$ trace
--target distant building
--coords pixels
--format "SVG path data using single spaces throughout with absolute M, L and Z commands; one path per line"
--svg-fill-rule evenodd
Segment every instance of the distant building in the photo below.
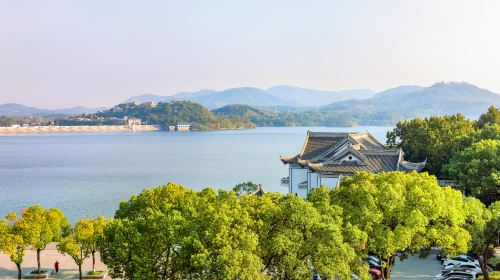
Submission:
M 260 183 L 258 189 L 254 192 L 251 194 L 258 196 L 263 196 L 266 192 L 261 184 Z
M 141 125 L 142 124 L 141 119 L 135 118 L 129 118 L 128 121 L 128 125 L 129 127 L 133 127 L 137 125 Z
M 153 108 L 157 107 L 157 103 L 155 102 L 147 102 L 140 104 L 146 107 Z
M 190 127 L 191 125 L 187 123 L 178 123 L 176 126 L 176 130 L 179 131 L 190 131 Z
M 323 185 L 329 188 L 336 188 L 344 176 L 351 176 L 355 173 L 364 171 L 376 173 L 382 172 L 399 171 L 409 172 L 414 170 L 421 171 L 425 166 L 426 161 L 419 163 L 414 163 L 408 162 L 403 160 L 404 155 L 401 149 L 396 150 L 388 149 L 367 132 L 363 133 L 312 132 L 308 131 L 304 145 L 301 151 L 298 155 L 289 157 L 285 156 L 281 156 L 281 161 L 285 164 L 289 165 L 289 176 L 281 180 L 282 185 L 288 186 L 289 192 L 305 198 L 312 189 Z

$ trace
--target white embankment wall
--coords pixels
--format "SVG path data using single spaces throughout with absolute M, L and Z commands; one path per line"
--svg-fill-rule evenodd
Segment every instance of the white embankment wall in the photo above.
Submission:
M 125 131 L 153 131 L 162 130 L 162 127 L 158 125 L 138 125 L 134 126 L 134 129 L 126 125 L 104 125 L 100 126 L 41 126 L 19 127 L 0 127 L 0 134 L 28 133 L 38 133 L 61 132 L 102 132 Z

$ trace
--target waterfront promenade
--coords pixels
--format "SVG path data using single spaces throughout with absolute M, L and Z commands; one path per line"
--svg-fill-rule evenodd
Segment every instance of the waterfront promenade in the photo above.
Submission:
M 0 127 L 0 134 L 12 134 L 35 133 L 47 133 L 56 132 L 60 133 L 67 132 L 107 132 L 130 131 L 155 131 L 162 130 L 162 127 L 158 125 L 136 125 L 132 127 L 125 125 L 104 125 L 100 126 L 40 126 L 18 127 Z
M 54 263 L 58 260 L 60 269 L 58 275 L 53 275 L 48 279 L 78 279 L 78 267 L 70 256 L 60 254 L 56 248 L 56 243 L 52 243 L 47 246 L 47 248 L 41 252 L 41 267 L 43 268 L 54 269 Z M 9 256 L 4 254 L 0 254 L 0 279 L 17 279 L 17 269 L 15 264 L 11 261 Z M 36 251 L 27 250 L 22 265 L 23 274 L 32 269 L 36 269 L 37 265 L 36 258 Z M 92 260 L 90 257 L 84 261 L 82 268 L 83 273 L 92 269 Z M 96 270 L 106 270 L 106 266 L 100 261 L 99 254 L 96 252 Z M 111 279 L 110 276 L 104 279 Z

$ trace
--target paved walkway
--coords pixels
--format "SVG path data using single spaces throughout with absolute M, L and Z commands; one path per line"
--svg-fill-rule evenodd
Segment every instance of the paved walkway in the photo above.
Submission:
M 436 274 L 441 273 L 442 266 L 440 261 L 436 259 L 436 252 L 432 251 L 430 255 L 426 258 L 419 258 L 418 254 L 416 255 L 408 256 L 410 257 L 402 262 L 397 260 L 393 269 L 392 278 L 390 279 L 397 280 L 432 280 Z
M 41 264 L 42 268 L 48 268 L 53 269 L 55 261 L 59 261 L 60 270 L 58 275 L 54 275 L 49 279 L 78 279 L 78 267 L 70 256 L 66 255 L 66 256 L 61 255 L 56 249 L 55 243 L 50 243 L 46 249 L 41 252 Z M 17 269 L 14 263 L 11 261 L 9 256 L 4 254 L 0 254 L 0 279 L 17 279 Z M 23 273 L 25 273 L 32 269 L 36 269 L 37 265 L 36 258 L 36 252 L 30 250 L 26 252 L 21 268 L 22 266 Z M 91 270 L 92 266 L 92 261 L 90 257 L 89 259 L 86 259 L 82 267 L 83 272 Z M 96 256 L 96 270 L 105 270 L 106 268 L 104 264 L 100 261 L 98 253 Z M 112 279 L 108 277 L 107 279 Z

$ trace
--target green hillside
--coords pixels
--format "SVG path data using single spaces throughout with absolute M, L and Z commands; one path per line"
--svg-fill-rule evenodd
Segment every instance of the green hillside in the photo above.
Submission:
M 206 108 L 196 103 L 184 101 L 174 101 L 166 103 L 158 103 L 156 107 L 146 103 L 138 105 L 133 103 L 124 104 L 120 104 L 108 110 L 89 115 L 83 115 L 71 118 L 57 120 L 57 124 L 61 125 L 96 124 L 115 124 L 123 122 L 124 117 L 131 118 L 138 118 L 149 124 L 161 125 L 165 127 L 179 123 L 190 123 L 192 128 L 200 130 L 223 129 L 252 128 L 256 126 L 244 118 L 229 116 L 216 116 Z

